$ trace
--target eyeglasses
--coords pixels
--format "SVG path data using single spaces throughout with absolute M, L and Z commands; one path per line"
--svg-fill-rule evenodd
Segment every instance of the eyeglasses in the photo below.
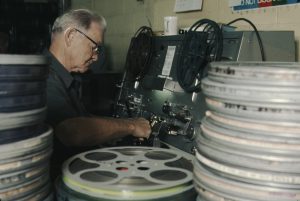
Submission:
M 80 33 L 93 43 L 93 44 L 96 46 L 91 49 L 98 54 L 100 54 L 100 51 L 102 46 L 97 44 L 97 42 L 96 42 L 88 36 L 83 32 L 78 29 L 74 28 L 74 29 Z

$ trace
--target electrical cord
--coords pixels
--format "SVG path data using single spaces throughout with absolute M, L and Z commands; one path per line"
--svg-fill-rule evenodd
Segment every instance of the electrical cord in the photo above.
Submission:
M 144 77 L 148 70 L 149 65 L 152 54 L 153 42 L 152 35 L 153 37 L 153 32 L 151 28 L 146 26 L 142 26 L 136 32 L 131 40 L 129 48 L 127 53 L 125 66 L 125 70 L 128 71 L 128 75 L 135 81 L 136 80 L 140 80 Z
M 182 44 L 180 51 L 180 56 L 178 60 L 176 72 L 177 72 L 177 81 L 184 91 L 189 93 L 194 92 L 199 92 L 201 88 L 201 80 L 205 75 L 205 70 L 208 63 L 212 61 L 220 61 L 223 49 L 223 38 L 222 31 L 217 23 L 211 20 L 207 19 L 201 19 L 193 24 L 185 35 Z M 199 27 L 203 27 L 202 31 L 197 31 Z
M 264 49 L 262 41 L 259 33 L 255 25 L 249 20 L 245 18 L 238 18 L 228 23 L 227 25 L 230 25 L 238 21 L 245 21 L 251 25 L 251 26 L 254 30 L 257 37 L 260 49 L 262 60 L 262 61 L 266 61 Z

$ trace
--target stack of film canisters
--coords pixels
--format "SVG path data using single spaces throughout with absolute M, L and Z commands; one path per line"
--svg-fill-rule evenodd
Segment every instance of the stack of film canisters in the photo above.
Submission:
M 210 64 L 207 77 L 202 80 L 202 88 L 209 110 L 202 121 L 201 132 L 196 139 L 197 148 L 194 166 L 194 185 L 199 195 L 197 199 L 201 201 L 231 200 L 248 201 L 293 201 L 300 200 L 300 63 L 278 62 L 216 62 Z
M 57 180 L 56 187 L 56 191 L 57 201 L 63 201 L 67 200 L 78 201 L 181 201 L 185 200 L 190 201 L 195 201 L 197 195 L 194 189 L 193 182 L 192 161 L 184 154 L 175 150 L 152 147 L 111 147 L 107 148 L 93 150 L 76 155 L 67 160 L 62 167 L 63 176 Z
M 37 55 L 18 55 L 0 54 L 0 153 L 0 200 L 11 201 L 23 201 L 27 200 L 44 201 L 52 201 L 52 196 L 50 192 L 49 173 L 49 158 L 52 151 L 52 129 L 44 124 L 46 109 L 46 81 L 48 74 L 48 60 L 46 57 Z

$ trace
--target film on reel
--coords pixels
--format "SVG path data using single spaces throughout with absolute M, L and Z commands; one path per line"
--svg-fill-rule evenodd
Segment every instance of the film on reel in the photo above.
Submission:
M 63 166 L 63 172 L 62 181 L 58 181 L 57 185 L 58 199 L 60 201 L 67 199 L 76 201 L 83 200 L 111 201 L 118 200 L 160 201 L 169 200 L 175 201 L 188 200 L 194 201 L 197 197 L 193 188 L 192 163 L 177 151 L 166 149 L 150 147 L 112 147 L 110 148 L 98 149 L 80 154 L 73 157 L 66 161 Z

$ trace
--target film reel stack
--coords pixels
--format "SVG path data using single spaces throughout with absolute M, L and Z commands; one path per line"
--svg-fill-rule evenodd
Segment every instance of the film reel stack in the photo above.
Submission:
M 195 185 L 199 194 L 198 201 L 230 200 L 250 201 L 294 201 L 300 199 L 300 97 L 300 63 L 273 63 L 269 62 L 261 63 L 241 62 L 243 63 L 217 62 L 210 64 L 208 77 L 203 80 L 202 85 L 203 92 L 206 96 L 206 100 L 209 110 L 202 123 L 202 133 L 197 138 L 197 146 L 196 161 L 194 165 Z
M 197 198 L 193 187 L 192 172 L 192 163 L 177 151 L 166 149 L 150 147 L 110 147 L 91 151 L 76 155 L 65 162 L 63 166 L 63 175 L 61 180 L 56 183 L 57 197 L 58 201 L 72 200 L 73 201 L 115 201 L 119 200 L 126 201 L 131 201 L 135 200 L 142 201 L 183 201 L 181 200 L 193 201 Z
M 44 201 L 51 201 L 50 188 L 48 172 L 48 161 L 51 153 L 52 145 L 52 130 L 43 123 L 45 117 L 46 107 L 46 96 L 45 92 L 46 84 L 46 78 L 48 74 L 48 61 L 44 56 L 26 55 L 0 55 L 0 153 L 0 200 L 11 201 L 21 201 L 25 200 Z

